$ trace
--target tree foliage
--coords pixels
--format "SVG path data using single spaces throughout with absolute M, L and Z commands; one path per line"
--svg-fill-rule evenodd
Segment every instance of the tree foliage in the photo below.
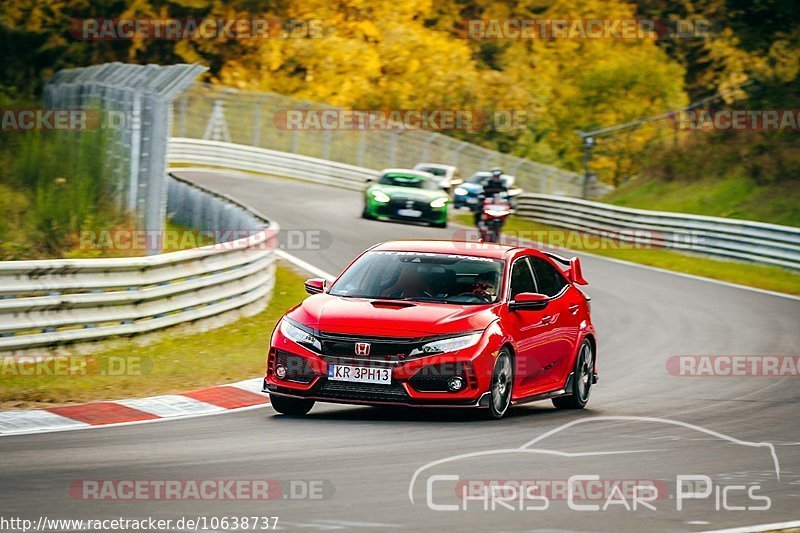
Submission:
M 270 91 L 351 108 L 438 109 L 473 109 L 523 112 L 528 119 L 522 128 L 451 132 L 454 136 L 514 154 L 575 169 L 581 168 L 581 144 L 576 132 L 620 123 L 680 108 L 694 99 L 722 90 L 730 102 L 749 96 L 737 87 L 756 78 L 766 105 L 797 106 L 795 87 L 800 67 L 800 32 L 794 0 L 637 0 L 631 3 L 618 0 L 505 0 L 234 0 L 20 0 L 4 3 L 0 12 L 0 43 L 4 60 L 0 72 L 0 92 L 34 94 L 56 69 L 115 61 L 146 63 L 200 62 L 209 66 L 210 81 L 246 89 Z M 320 38 L 286 38 L 239 40 L 188 40 L 78 41 L 67 32 L 69 21 L 90 17 L 123 18 L 241 18 L 274 17 L 280 20 L 318 20 L 323 28 Z M 667 20 L 703 18 L 712 22 L 711 38 L 675 39 L 594 39 L 476 40 L 465 38 L 466 19 L 631 19 L 644 17 Z M 639 154 L 655 142 L 671 136 L 668 123 L 665 128 L 644 128 L 619 135 L 596 152 L 593 169 L 606 181 L 616 182 L 639 173 Z

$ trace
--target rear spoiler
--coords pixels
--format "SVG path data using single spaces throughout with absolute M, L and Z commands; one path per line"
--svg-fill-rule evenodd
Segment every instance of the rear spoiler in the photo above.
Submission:
M 569 259 L 551 252 L 542 252 L 555 261 L 568 267 L 566 273 L 569 280 L 573 283 L 580 285 L 588 285 L 588 283 L 582 275 L 582 269 L 580 259 L 576 257 L 573 257 Z

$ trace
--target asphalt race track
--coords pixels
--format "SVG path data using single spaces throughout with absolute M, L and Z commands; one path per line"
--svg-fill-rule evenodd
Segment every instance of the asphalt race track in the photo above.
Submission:
M 696 531 L 800 519 L 800 434 L 798 377 L 682 377 L 668 373 L 667 359 L 676 355 L 797 355 L 800 344 L 800 301 L 585 256 L 583 265 L 599 337 L 598 364 L 600 377 L 586 412 L 557 412 L 548 401 L 516 407 L 504 421 L 488 422 L 470 412 L 402 410 L 318 404 L 306 419 L 288 419 L 267 408 L 222 415 L 134 426 L 0 438 L 0 507 L 6 516 L 63 518 L 222 516 L 279 516 L 282 528 L 373 530 L 385 527 L 416 531 L 457 528 L 463 530 Z M 361 250 L 379 241 L 401 238 L 451 238 L 458 228 L 440 229 L 360 219 L 361 194 L 295 181 L 219 172 L 183 171 L 182 176 L 240 199 L 278 221 L 284 230 L 318 230 L 331 241 L 320 249 L 286 249 L 289 253 L 335 275 Z M 580 499 L 579 505 L 599 505 L 599 510 L 573 509 L 574 501 L 554 491 L 545 501 L 471 501 L 465 510 L 433 510 L 427 505 L 452 505 L 456 500 L 454 478 L 430 478 L 431 474 L 457 476 L 459 480 L 546 480 L 556 485 L 575 475 L 597 475 L 605 481 L 650 480 L 663 489 L 649 505 L 632 508 L 632 499 L 606 506 L 606 497 Z M 70 497 L 69 484 L 83 479 L 210 479 L 280 479 L 283 490 L 276 501 L 87 501 Z M 709 496 L 678 502 L 676 476 L 707 476 Z M 287 493 L 292 481 L 319 482 L 325 487 L 321 498 Z M 431 462 L 487 450 L 503 450 L 454 459 L 414 473 Z M 531 440 L 558 429 L 525 449 L 520 448 Z M 743 509 L 764 506 L 768 498 L 769 510 Z

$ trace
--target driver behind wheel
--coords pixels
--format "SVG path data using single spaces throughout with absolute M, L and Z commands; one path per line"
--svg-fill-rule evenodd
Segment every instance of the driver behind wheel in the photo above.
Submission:
M 474 297 L 488 302 L 494 300 L 497 293 L 497 272 L 488 271 L 480 274 L 476 277 L 473 284 L 472 293 Z

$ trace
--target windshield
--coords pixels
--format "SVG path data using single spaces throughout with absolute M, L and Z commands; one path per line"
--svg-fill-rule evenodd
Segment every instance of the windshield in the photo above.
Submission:
M 385 185 L 434 190 L 438 190 L 438 185 L 428 178 L 421 176 L 406 174 L 387 173 L 381 176 L 379 183 Z
M 502 261 L 489 258 L 460 255 L 414 252 L 382 251 L 365 253 L 350 267 L 330 289 L 329 294 L 337 296 L 395 300 L 427 301 L 454 304 L 484 304 L 498 301 L 502 276 Z
M 446 175 L 447 171 L 446 169 L 437 167 L 420 167 L 416 169 L 427 172 L 428 172 L 436 176 L 441 177 Z
M 481 184 L 485 181 L 488 180 L 491 175 L 490 173 L 486 173 L 480 172 L 482 173 L 477 173 L 472 175 L 467 181 L 474 184 Z

